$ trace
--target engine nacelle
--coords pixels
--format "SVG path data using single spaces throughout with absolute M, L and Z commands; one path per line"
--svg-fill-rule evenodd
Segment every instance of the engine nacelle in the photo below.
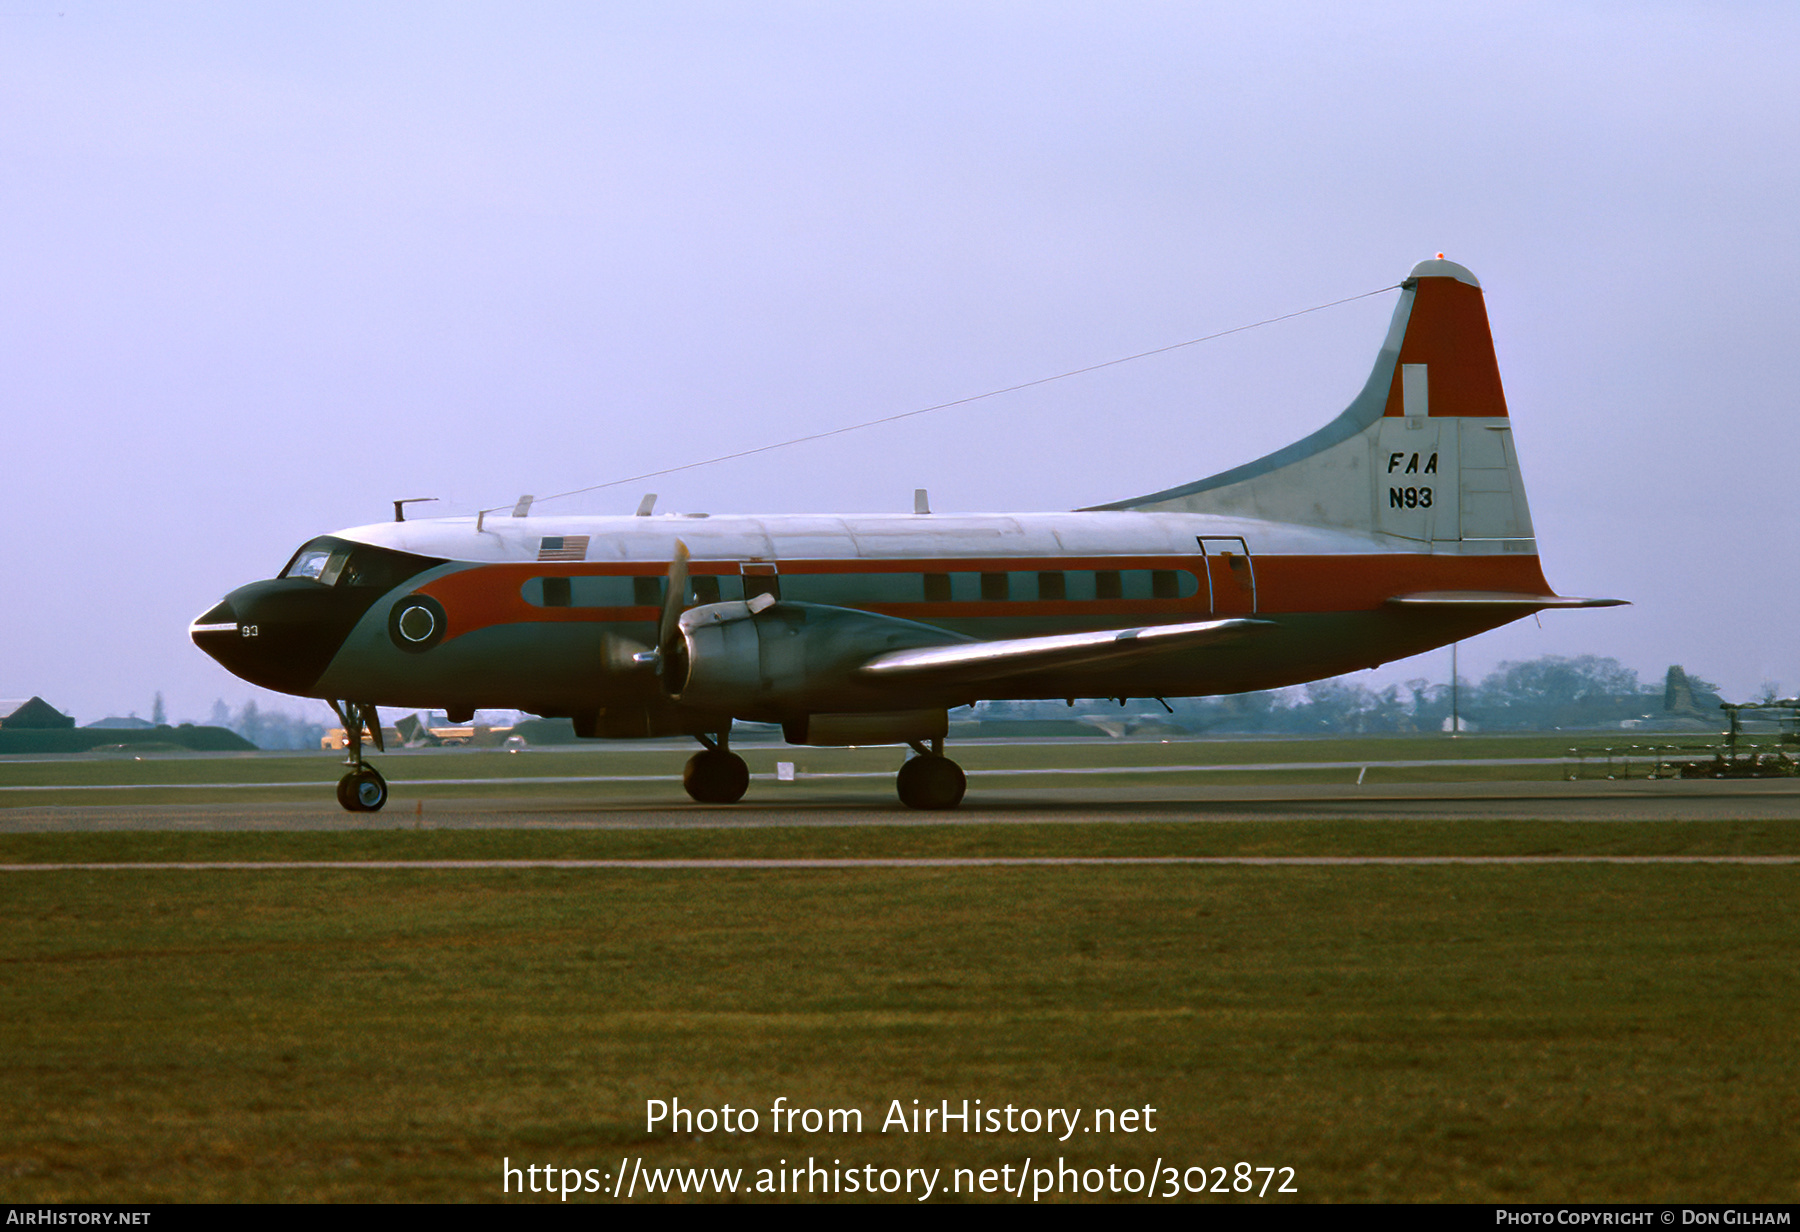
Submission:
M 813 713 L 783 723 L 784 740 L 793 745 L 838 746 L 893 744 L 943 740 L 948 734 L 948 712 L 943 707 L 918 710 L 881 712 Z
M 752 721 L 785 722 L 812 712 L 892 711 L 906 707 L 910 699 L 897 698 L 891 685 L 876 687 L 859 679 L 855 670 L 872 657 L 890 650 L 949 644 L 970 639 L 919 623 L 852 609 L 762 598 L 748 602 L 724 602 L 692 608 L 680 617 L 681 643 L 664 668 L 665 687 L 680 706 L 728 713 Z M 921 707 L 942 706 L 943 700 L 928 696 L 916 700 Z
M 717 732 L 728 725 L 730 716 L 706 714 L 677 707 L 660 698 L 652 705 L 617 705 L 578 711 L 570 716 L 575 735 L 583 739 L 638 739 Z

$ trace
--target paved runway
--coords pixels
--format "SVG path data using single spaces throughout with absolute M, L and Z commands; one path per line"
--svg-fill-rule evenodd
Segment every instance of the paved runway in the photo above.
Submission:
M 127 871 L 468 871 L 472 870 L 653 871 L 911 869 L 1119 866 L 1396 866 L 1689 865 L 1800 865 L 1800 855 L 1493 855 L 1487 856 L 1133 856 L 1011 857 L 993 856 L 827 858 L 562 859 L 162 861 L 0 864 L 0 873 Z
M 688 801 L 674 782 L 586 799 L 578 790 L 554 797 L 414 801 L 399 797 L 381 814 L 351 814 L 339 809 L 324 787 L 317 803 L 118 805 L 88 803 L 0 810 L 0 833 L 139 830 L 174 831 L 449 829 L 674 829 L 797 826 L 858 826 L 1350 819 L 1486 819 L 1616 821 L 1800 820 L 1800 783 L 1790 779 L 1466 783 L 1462 784 L 1224 786 L 1168 785 L 1032 788 L 980 787 L 953 813 L 922 813 L 903 808 L 889 791 L 872 785 L 780 793 L 773 785 L 754 784 L 750 796 L 732 806 L 701 806 Z

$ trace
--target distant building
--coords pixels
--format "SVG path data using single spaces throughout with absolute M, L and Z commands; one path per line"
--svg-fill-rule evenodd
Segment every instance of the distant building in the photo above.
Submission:
M 133 715 L 124 717 L 112 716 L 83 725 L 83 729 L 134 730 L 152 729 L 157 725 L 150 721 Z
M 67 729 L 75 726 L 73 717 L 62 714 L 39 697 L 34 696 L 28 699 L 0 699 L 0 729 Z

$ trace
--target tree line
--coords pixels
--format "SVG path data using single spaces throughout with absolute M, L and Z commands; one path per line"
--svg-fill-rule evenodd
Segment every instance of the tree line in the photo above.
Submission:
M 1229 734 L 1369 734 L 1449 731 L 1453 710 L 1465 730 L 1516 731 L 1615 726 L 1622 721 L 1675 716 L 1717 721 L 1719 687 L 1673 665 L 1659 682 L 1646 683 L 1614 658 L 1586 655 L 1577 657 L 1547 656 L 1503 663 L 1477 682 L 1460 677 L 1456 686 L 1420 678 L 1376 690 L 1341 676 L 1287 689 L 1216 697 L 1167 699 L 1168 711 L 1153 700 L 1130 699 L 1124 713 L 1137 718 L 1158 717 L 1187 731 Z M 214 703 L 208 723 L 234 731 L 262 749 L 317 749 L 331 723 L 261 707 L 252 699 L 234 711 L 221 700 Z M 1073 709 L 1060 702 L 986 702 L 975 708 L 977 718 L 1046 720 L 1121 714 L 1117 701 L 1079 700 Z
M 1587 655 L 1571 658 L 1556 656 L 1504 662 L 1478 682 L 1459 677 L 1455 687 L 1421 678 L 1375 690 L 1343 676 L 1280 690 L 1216 697 L 1167 699 L 1167 707 L 1133 701 L 1128 711 L 1143 717 L 1162 716 L 1168 723 L 1194 732 L 1296 734 L 1363 734 L 1449 731 L 1453 712 L 1465 730 L 1514 731 L 1615 726 L 1622 721 L 1679 717 L 1717 721 L 1718 686 L 1671 666 L 1664 679 L 1648 685 L 1614 658 Z M 1045 719 L 1121 713 L 1118 703 L 1088 702 L 1069 708 L 1063 703 L 984 703 L 980 718 Z

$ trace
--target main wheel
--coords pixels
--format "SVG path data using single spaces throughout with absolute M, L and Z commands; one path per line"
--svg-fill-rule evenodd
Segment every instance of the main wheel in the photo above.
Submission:
M 901 802 L 910 808 L 932 810 L 947 810 L 957 808 L 965 794 L 966 778 L 961 768 L 949 758 L 934 754 L 910 758 L 897 774 L 896 787 Z
M 383 777 L 372 768 L 365 768 L 342 777 L 339 782 L 337 791 L 340 804 L 349 811 L 366 812 L 379 811 L 388 800 L 388 787 Z
M 742 798 L 748 788 L 749 774 L 747 766 L 741 757 L 722 749 L 705 749 L 690 758 L 683 771 L 683 786 L 692 799 L 699 803 L 732 804 Z

